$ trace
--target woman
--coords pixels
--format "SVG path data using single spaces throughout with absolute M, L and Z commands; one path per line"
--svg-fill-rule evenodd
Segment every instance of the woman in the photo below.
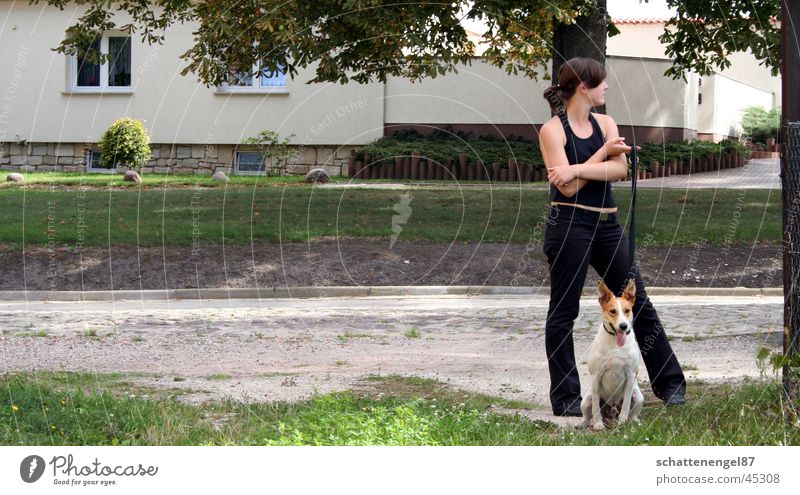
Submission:
M 561 67 L 557 82 L 543 93 L 556 114 L 540 130 L 540 145 L 551 185 L 551 204 L 543 248 L 549 264 L 551 291 L 546 327 L 546 350 L 551 380 L 550 397 L 554 414 L 560 416 L 580 416 L 581 389 L 575 359 L 572 335 L 574 321 L 579 313 L 579 303 L 589 264 L 593 267 L 609 288 L 619 295 L 628 279 L 635 277 L 638 297 L 634 306 L 634 329 L 655 395 L 669 405 L 684 404 L 685 379 L 656 312 L 647 296 L 638 269 L 631 267 L 627 241 L 617 220 L 617 209 L 610 182 L 626 177 L 628 169 L 625 153 L 631 150 L 620 136 L 615 121 L 607 115 L 592 113 L 592 108 L 605 105 L 606 73 L 602 64 L 592 59 L 573 58 Z

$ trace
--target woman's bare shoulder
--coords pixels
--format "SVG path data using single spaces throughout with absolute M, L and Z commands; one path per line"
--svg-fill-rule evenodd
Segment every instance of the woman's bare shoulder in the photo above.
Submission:
M 540 133 L 556 135 L 560 135 L 564 136 L 563 127 L 558 117 L 554 116 L 543 124 L 540 130 Z

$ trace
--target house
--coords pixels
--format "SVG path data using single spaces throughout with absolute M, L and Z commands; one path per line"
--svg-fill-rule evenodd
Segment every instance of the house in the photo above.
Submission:
M 696 86 L 696 90 L 686 86 L 683 96 L 687 99 L 684 116 L 684 127 L 694 132 L 697 138 L 718 141 L 727 137 L 738 137 L 741 132 L 740 124 L 742 111 L 745 107 L 756 105 L 769 109 L 781 104 L 781 77 L 775 77 L 748 52 L 737 52 L 730 57 L 731 67 L 707 76 L 687 74 L 688 86 Z M 644 98 L 636 102 L 646 113 L 633 120 L 640 122 L 658 123 L 665 100 L 674 98 L 676 94 L 657 90 L 661 85 L 666 90 L 669 85 L 658 69 L 666 67 L 670 60 L 658 38 L 663 31 L 666 18 L 615 18 L 614 23 L 622 34 L 608 38 L 607 53 L 611 59 L 633 59 L 642 61 L 639 71 L 625 71 L 624 75 L 633 77 L 626 86 L 653 80 L 653 90 L 649 92 L 649 98 Z M 608 110 L 613 116 L 619 113 Z
M 457 73 L 416 83 L 394 78 L 384 83 L 338 85 L 333 83 L 307 84 L 313 70 L 301 71 L 295 80 L 268 73 L 241 79 L 235 84 L 208 88 L 190 75 L 179 75 L 185 64 L 179 57 L 192 43 L 192 26 L 176 24 L 167 31 L 165 44 L 150 46 L 124 32 L 105 32 L 97 42 L 97 48 L 111 56 L 109 62 L 99 65 L 52 51 L 85 7 L 69 4 L 61 11 L 54 7 L 0 0 L 0 62 L 4 77 L 0 78 L 0 168 L 20 170 L 101 171 L 97 143 L 112 121 L 125 116 L 143 120 L 150 133 L 153 157 L 143 168 L 144 173 L 210 173 L 218 169 L 240 173 L 262 173 L 269 164 L 255 147 L 240 143 L 264 130 L 276 131 L 280 137 L 289 137 L 294 153 L 288 171 L 302 173 L 314 166 L 324 166 L 332 175 L 346 174 L 351 149 L 402 128 L 432 129 L 445 126 L 475 134 L 516 135 L 536 139 L 537 127 L 549 117 L 549 108 L 541 95 L 548 82 L 526 79 L 485 64 L 477 57 Z M 622 134 L 640 142 L 678 140 L 697 136 L 716 139 L 734 134 L 735 110 L 730 98 L 741 103 L 779 98 L 772 87 L 775 78 L 751 74 L 752 61 L 744 60 L 730 70 L 705 79 L 690 74 L 687 81 L 675 81 L 661 76 L 670 63 L 654 41 L 659 24 L 626 20 L 620 23 L 623 35 L 609 40 L 609 76 L 608 111 L 617 119 Z

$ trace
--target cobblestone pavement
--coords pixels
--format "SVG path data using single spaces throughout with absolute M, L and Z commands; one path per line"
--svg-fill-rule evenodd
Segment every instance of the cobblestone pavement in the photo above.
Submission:
M 351 388 L 370 375 L 400 374 L 435 378 L 467 390 L 540 403 L 542 414 L 552 419 L 547 408 L 548 373 L 544 356 L 544 323 L 548 297 L 510 296 L 451 296 L 300 299 L 68 303 L 0 302 L 0 371 L 51 370 L 128 373 L 141 385 L 185 390 L 185 401 L 205 400 L 209 397 L 251 401 L 296 400 L 320 393 Z M 760 375 L 755 356 L 762 344 L 778 350 L 781 345 L 782 297 L 723 297 L 653 296 L 653 300 L 689 379 L 730 382 Z M 596 298 L 585 298 L 575 328 L 576 355 L 585 388 L 589 382 L 584 360 L 600 319 Z M 220 374 L 231 376 L 229 380 L 209 379 Z M 647 382 L 643 368 L 638 379 Z
M 639 181 L 637 185 L 644 188 L 693 189 L 700 188 L 733 189 L 769 189 L 780 190 L 781 184 L 779 176 L 780 170 L 780 160 L 775 158 L 749 160 L 743 167 L 718 171 L 666 177 Z

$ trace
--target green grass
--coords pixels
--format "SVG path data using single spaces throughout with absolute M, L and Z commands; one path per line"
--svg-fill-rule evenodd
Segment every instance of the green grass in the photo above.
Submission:
M 188 246 L 194 243 L 246 245 L 254 241 L 281 242 L 303 242 L 322 237 L 392 237 L 393 219 L 403 191 L 322 189 L 304 185 L 252 185 L 234 188 L 178 187 L 143 189 L 82 189 L 76 188 L 0 189 L 0 207 L 5 219 L 0 225 L 0 243 L 15 248 L 46 245 L 51 241 L 68 248 L 79 246 Z M 782 237 L 780 194 L 763 190 L 693 190 L 689 192 L 672 190 L 640 190 L 637 205 L 637 230 L 640 247 L 688 245 L 701 241 L 713 246 L 734 243 L 779 242 Z M 440 242 L 484 242 L 541 243 L 548 198 L 545 190 L 459 190 L 454 187 L 448 190 L 411 190 L 410 213 L 397 240 Z M 622 218 L 626 218 L 630 192 L 621 188 L 616 194 Z
M 232 378 L 231 375 L 226 374 L 222 373 L 217 373 L 219 374 L 215 374 L 205 377 L 209 380 L 216 381 L 223 381 L 228 380 Z
M 50 335 L 45 331 L 38 331 L 34 332 L 20 332 L 15 334 L 15 336 L 20 337 L 47 337 Z
M 559 428 L 550 422 L 529 420 L 522 414 L 535 406 L 452 389 L 439 382 L 418 378 L 392 377 L 370 380 L 357 390 L 318 396 L 300 403 L 246 404 L 227 402 L 212 402 L 197 406 L 181 403 L 171 397 L 180 392 L 137 389 L 122 375 L 99 375 L 60 373 L 14 374 L 0 375 L 0 392 L 6 398 L 0 408 L 0 445 L 14 445 L 647 445 L 799 445 L 800 431 L 781 414 L 781 388 L 778 382 L 749 382 L 739 387 L 690 384 L 687 406 L 668 408 L 649 400 L 642 413 L 642 423 L 626 425 L 599 433 Z
M 59 172 L 25 172 L 25 185 L 36 187 L 48 187 L 55 186 L 101 188 L 129 188 L 133 189 L 146 188 L 204 187 L 219 188 L 225 188 L 226 184 L 214 181 L 209 174 L 152 174 L 148 173 L 140 174 L 142 185 L 124 181 L 122 173 L 110 174 L 96 173 L 86 174 Z M 295 175 L 279 177 L 272 177 L 249 175 L 229 175 L 228 187 L 252 186 L 301 185 L 305 182 L 302 175 Z M 0 183 L 5 183 L 7 175 L 14 172 L 9 170 L 0 171 Z M 333 182 L 350 180 L 349 178 L 338 176 L 329 178 Z
M 362 338 L 370 339 L 371 338 L 378 338 L 378 336 L 372 334 L 364 333 L 358 333 L 346 332 L 337 336 L 337 339 L 342 342 L 348 342 L 353 339 Z
M 407 331 L 406 331 L 404 335 L 408 338 L 420 338 L 420 334 L 418 330 L 416 328 L 412 328 Z

